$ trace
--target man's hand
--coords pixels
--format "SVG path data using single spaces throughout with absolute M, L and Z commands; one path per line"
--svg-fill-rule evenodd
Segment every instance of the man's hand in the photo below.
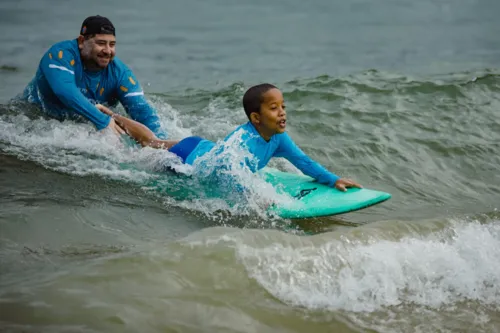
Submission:
M 113 118 L 111 118 L 109 123 L 105 130 L 108 129 L 114 130 L 112 131 L 117 135 L 119 135 L 126 134 L 124 130 L 117 124 Z
M 123 128 L 118 125 L 112 117 L 114 113 L 108 108 L 100 104 L 96 104 L 96 107 L 102 112 L 111 117 L 110 122 L 106 128 L 104 129 L 112 129 L 114 133 L 118 135 L 125 134 L 127 134 L 126 133 Z
M 108 116 L 112 116 L 113 114 L 113 112 L 108 108 L 100 104 L 96 104 L 96 107 L 102 112 L 108 115 Z
M 361 188 L 363 187 L 359 184 L 350 179 L 339 178 L 335 183 L 335 188 L 336 188 L 341 191 L 346 191 L 346 188 L 353 187 Z

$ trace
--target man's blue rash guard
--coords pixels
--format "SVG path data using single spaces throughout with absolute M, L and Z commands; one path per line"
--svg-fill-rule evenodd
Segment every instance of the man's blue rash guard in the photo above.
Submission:
M 333 186 L 340 177 L 332 173 L 306 155 L 292 140 L 286 132 L 281 134 L 276 134 L 272 136 L 269 142 L 266 142 L 260 135 L 252 123 L 248 122 L 238 127 L 223 140 L 226 141 L 237 132 L 243 131 L 242 137 L 242 143 L 248 150 L 253 155 L 257 158 L 258 164 L 246 163 L 253 173 L 263 168 L 267 165 L 272 157 L 282 157 L 287 159 L 296 167 L 305 174 L 315 179 L 320 183 Z M 197 158 L 205 154 L 214 148 L 215 144 L 208 140 L 202 140 L 186 158 L 185 163 L 192 165 Z
M 80 116 L 89 120 L 100 130 L 108 126 L 110 117 L 98 110 L 95 104 L 103 104 L 114 107 L 118 102 L 122 104 L 131 118 L 143 124 L 153 131 L 158 138 L 166 139 L 166 134 L 162 129 L 156 112 L 145 99 L 143 90 L 130 69 L 116 57 L 109 64 L 106 68 L 98 72 L 86 71 L 83 66 L 80 56 L 77 39 L 60 42 L 52 46 L 43 56 L 35 76 L 25 89 L 22 98 L 38 105 L 50 116 L 59 120 L 70 119 L 76 119 Z

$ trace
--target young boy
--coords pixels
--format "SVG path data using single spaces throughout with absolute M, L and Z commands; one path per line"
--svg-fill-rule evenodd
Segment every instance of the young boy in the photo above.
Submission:
M 265 167 L 272 157 L 284 157 L 305 174 L 315 179 L 320 183 L 329 185 L 343 191 L 348 187 L 363 187 L 357 183 L 349 179 L 342 178 L 330 172 L 299 149 L 285 131 L 286 125 L 286 115 L 284 99 L 280 90 L 273 85 L 265 83 L 251 87 L 245 94 L 243 98 L 243 106 L 249 122 L 237 128 L 225 138 L 225 142 L 236 133 L 242 133 L 242 142 L 251 154 L 255 156 L 258 164 L 247 163 L 251 171 L 255 172 Z M 179 156 L 183 162 L 192 165 L 197 158 L 205 154 L 214 148 L 215 143 L 197 136 L 187 137 L 180 141 L 158 139 L 147 127 L 130 119 L 114 114 L 108 109 L 99 105 L 98 108 L 103 112 L 113 117 L 117 123 L 132 137 L 142 145 L 157 148 L 165 148 Z

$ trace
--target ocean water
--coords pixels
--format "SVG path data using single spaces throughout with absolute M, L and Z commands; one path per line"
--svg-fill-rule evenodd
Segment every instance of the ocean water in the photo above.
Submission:
M 311 3 L 296 1 L 162 1 L 109 3 L 105 2 L 1 1 L 0 6 L 0 192 L 0 331 L 11 332 L 500 332 L 500 86 L 499 1 L 318 1 Z M 169 193 L 187 185 L 175 177 L 159 171 L 158 166 L 167 164 L 182 168 L 168 152 L 137 147 L 108 133 L 97 133 L 90 124 L 45 119 L 39 111 L 14 99 L 31 79 L 45 50 L 56 41 L 74 38 L 85 16 L 97 14 L 109 16 L 117 28 L 118 56 L 132 67 L 172 139 L 196 134 L 218 141 L 246 119 L 240 101 L 246 89 L 255 83 L 270 82 L 281 88 L 287 103 L 287 131 L 304 151 L 338 175 L 352 178 L 367 187 L 392 193 L 390 201 L 346 215 L 302 220 L 285 220 L 265 214 L 266 201 L 284 199 L 249 173 L 237 174 L 243 184 L 254 187 L 250 196 L 233 206 L 216 199 L 175 200 Z M 297 173 L 289 162 L 277 159 L 271 166 Z

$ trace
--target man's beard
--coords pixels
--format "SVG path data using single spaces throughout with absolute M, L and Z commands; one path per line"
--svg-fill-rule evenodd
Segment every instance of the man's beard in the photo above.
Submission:
M 86 49 L 88 48 L 84 48 L 81 52 L 81 56 L 84 63 L 87 68 L 92 69 L 105 69 L 109 64 L 112 61 L 113 57 L 111 56 L 108 57 L 108 62 L 102 66 L 99 62 L 99 57 L 98 55 L 92 56 L 92 50 Z

